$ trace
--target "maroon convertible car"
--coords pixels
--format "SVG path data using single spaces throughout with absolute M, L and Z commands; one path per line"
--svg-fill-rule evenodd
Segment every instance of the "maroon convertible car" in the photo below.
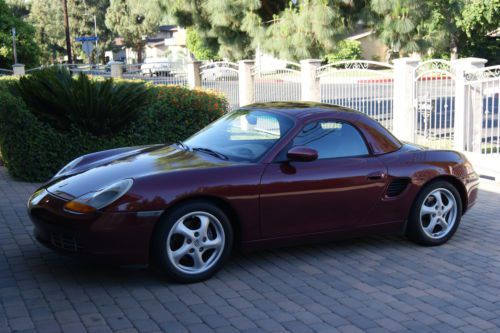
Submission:
M 206 279 L 220 268 L 235 245 L 245 250 L 303 242 L 318 241 L 384 232 L 402 232 L 415 242 L 428 246 L 443 244 L 451 238 L 457 229 L 462 215 L 476 202 L 478 177 L 465 157 L 456 151 L 429 150 L 399 141 L 381 125 L 362 113 L 337 106 L 315 103 L 274 103 L 250 105 L 229 113 L 185 141 L 170 145 L 157 145 L 116 149 L 85 155 L 71 162 L 32 195 L 28 203 L 29 213 L 34 224 L 36 238 L 48 247 L 67 253 L 98 256 L 122 265 L 152 264 L 176 281 L 191 282 Z

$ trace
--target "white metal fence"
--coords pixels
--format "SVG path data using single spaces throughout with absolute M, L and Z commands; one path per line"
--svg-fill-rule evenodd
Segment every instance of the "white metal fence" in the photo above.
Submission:
M 238 64 L 231 62 L 219 61 L 221 62 L 214 62 L 206 64 L 200 67 L 201 85 L 205 88 L 217 91 L 225 95 L 231 109 L 239 108 L 239 85 L 238 87 L 239 77 Z
M 77 65 L 62 65 L 71 71 L 100 76 L 111 76 L 116 66 L 120 69 L 119 73 L 112 76 L 150 81 L 156 84 L 174 84 L 195 87 L 199 86 L 221 92 L 227 97 L 231 109 L 254 102 L 308 100 L 340 105 L 364 112 L 395 132 L 402 139 L 434 148 L 452 149 L 500 157 L 500 66 L 484 67 L 485 60 L 474 58 L 459 59 L 453 62 L 437 59 L 422 62 L 404 57 L 391 64 L 369 61 L 344 61 L 321 66 L 319 60 L 308 60 L 298 63 L 286 62 L 278 68 L 267 69 L 263 66 L 253 66 L 253 61 L 227 62 L 215 62 L 202 65 L 198 63 L 170 62 L 103 66 Z M 20 74 L 18 67 L 13 70 L 0 70 L 0 75 Z M 41 68 L 25 71 L 29 73 Z
M 499 111 L 500 107 L 500 66 L 491 66 L 467 73 L 465 77 L 465 94 L 467 102 L 465 106 L 465 151 L 487 154 L 500 154 L 500 115 Z
M 0 76 L 8 76 L 13 74 L 13 71 L 8 69 L 4 69 L 0 68 Z
M 110 66 L 105 65 L 83 64 L 60 64 L 54 65 L 42 66 L 33 68 L 26 70 L 26 74 L 34 73 L 38 71 L 43 69 L 55 67 L 68 69 L 70 71 L 75 74 L 80 73 L 95 76 L 110 76 Z
M 128 79 L 139 79 L 157 84 L 187 85 L 187 64 L 181 60 L 177 62 L 157 62 L 151 63 L 129 64 L 123 65 L 122 74 L 123 78 Z
M 392 129 L 393 109 L 393 95 L 394 91 L 393 82 L 393 66 L 386 63 L 375 62 L 371 61 L 343 61 L 325 65 L 317 69 L 317 76 L 320 81 L 320 86 L 321 102 L 339 105 L 355 109 L 367 114 L 377 120 L 390 129 Z
M 414 78 L 413 87 L 413 116 L 414 142 L 429 147 L 451 149 L 454 145 L 454 141 L 455 95 L 455 77 L 450 62 L 443 60 L 430 60 L 421 63 L 415 68 L 412 77 Z
M 259 66 L 255 66 L 252 71 L 254 86 L 255 102 L 278 101 L 296 101 L 301 99 L 300 67 L 299 63 L 287 62 L 286 67 L 275 69 L 263 69 Z

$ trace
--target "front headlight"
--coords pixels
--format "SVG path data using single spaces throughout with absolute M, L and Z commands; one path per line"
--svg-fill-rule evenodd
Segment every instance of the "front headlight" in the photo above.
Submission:
M 124 179 L 95 192 L 88 193 L 65 204 L 65 209 L 72 212 L 79 213 L 89 213 L 108 206 L 120 198 L 126 193 L 127 193 L 133 184 L 133 179 Z
M 34 192 L 28 201 L 28 207 L 37 205 L 46 195 L 48 193 L 45 188 L 41 188 Z
M 82 161 L 83 157 L 79 157 L 75 159 L 62 168 L 54 177 L 54 178 L 59 176 L 64 175 L 64 174 L 72 169 Z

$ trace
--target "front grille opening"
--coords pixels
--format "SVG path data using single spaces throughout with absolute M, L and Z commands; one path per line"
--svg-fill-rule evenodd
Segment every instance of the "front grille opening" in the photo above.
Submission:
M 50 236 L 51 244 L 56 247 L 67 251 L 76 252 L 81 251 L 83 247 L 82 246 L 80 242 L 74 236 L 51 232 Z
M 397 178 L 392 181 L 389 185 L 385 194 L 389 197 L 394 197 L 400 195 L 407 187 L 410 182 L 410 178 Z

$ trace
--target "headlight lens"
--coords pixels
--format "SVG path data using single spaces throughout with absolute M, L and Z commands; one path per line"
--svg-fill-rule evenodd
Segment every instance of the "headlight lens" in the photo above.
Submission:
M 37 205 L 46 195 L 48 193 L 45 188 L 41 188 L 34 192 L 28 201 L 28 207 Z
M 72 169 L 82 161 L 83 157 L 79 157 L 75 159 L 62 168 L 54 177 L 57 177 L 63 175 Z
M 124 179 L 95 192 L 91 192 L 84 195 L 65 204 L 66 210 L 77 213 L 89 213 L 107 206 L 119 199 L 126 193 L 127 193 L 133 184 L 133 179 Z

